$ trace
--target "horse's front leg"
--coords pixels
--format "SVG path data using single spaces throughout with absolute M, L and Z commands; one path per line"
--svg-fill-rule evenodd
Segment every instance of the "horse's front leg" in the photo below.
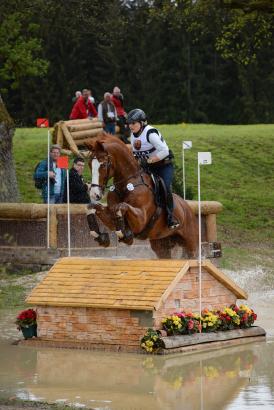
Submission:
M 94 204 L 89 204 L 87 207 L 87 219 L 90 231 L 90 233 L 94 238 L 94 240 L 98 242 L 100 246 L 108 247 L 110 244 L 110 240 L 108 232 L 100 232 L 99 226 L 97 221 L 96 216 L 111 230 L 114 230 L 115 228 L 109 209 L 98 203 Z
M 139 233 L 145 226 L 145 212 L 140 208 L 136 208 L 128 204 L 129 203 L 122 202 L 113 207 L 113 211 L 115 215 L 116 233 L 119 239 L 128 244 L 132 244 L 134 235 L 133 231 L 134 229 L 134 233 Z

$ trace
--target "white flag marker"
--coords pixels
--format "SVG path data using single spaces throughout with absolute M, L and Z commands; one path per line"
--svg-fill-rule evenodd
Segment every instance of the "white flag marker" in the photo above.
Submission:
M 192 141 L 183 141 L 182 144 L 182 160 L 183 178 L 183 185 L 184 201 L 186 198 L 186 191 L 185 174 L 185 163 L 184 154 L 184 150 L 193 148 L 192 147 Z
M 199 230 L 199 296 L 200 312 L 200 316 L 201 318 L 202 310 L 202 259 L 201 240 L 201 209 L 200 178 L 200 166 L 203 165 L 208 165 L 212 164 L 212 159 L 211 152 L 198 152 L 198 208 Z

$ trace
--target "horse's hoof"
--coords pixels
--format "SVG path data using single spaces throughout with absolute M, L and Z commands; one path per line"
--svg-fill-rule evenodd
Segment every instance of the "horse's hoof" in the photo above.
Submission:
M 130 231 L 125 231 L 124 234 L 123 238 L 119 239 L 119 242 L 122 242 L 128 245 L 132 245 L 133 244 L 134 236 L 132 232 Z
M 99 237 L 98 238 L 94 238 L 96 239 L 94 240 L 98 242 L 100 246 L 107 247 L 110 245 L 110 241 L 109 234 L 107 233 L 100 233 Z

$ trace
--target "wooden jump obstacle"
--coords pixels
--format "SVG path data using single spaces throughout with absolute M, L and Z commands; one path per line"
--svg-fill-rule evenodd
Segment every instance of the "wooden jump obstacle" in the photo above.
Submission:
M 140 340 L 149 326 L 160 330 L 163 318 L 181 310 L 199 311 L 199 295 L 198 264 L 196 260 L 135 260 L 71 258 L 62 258 L 55 264 L 41 283 L 31 292 L 26 301 L 37 308 L 38 339 L 27 340 L 22 343 L 46 346 L 140 352 Z M 247 294 L 209 261 L 205 259 L 202 266 L 202 308 L 216 309 L 236 303 L 237 299 L 247 299 Z M 204 348 L 213 343 L 238 344 L 266 335 L 262 329 L 253 327 L 246 332 L 239 330 L 226 332 L 222 339 L 219 334 L 205 334 L 190 336 L 163 337 L 165 347 L 161 353 L 168 353 L 196 347 Z
M 62 149 L 62 153 L 68 155 L 74 154 L 74 155 L 83 157 L 87 157 L 88 152 L 84 146 L 86 141 L 90 138 L 95 137 L 103 130 L 102 122 L 97 119 L 99 118 L 94 118 L 92 119 L 85 119 L 64 121 L 60 121 L 55 124 L 53 132 L 52 139 L 53 144 L 58 144 Z M 119 133 L 119 127 L 116 127 L 116 132 Z

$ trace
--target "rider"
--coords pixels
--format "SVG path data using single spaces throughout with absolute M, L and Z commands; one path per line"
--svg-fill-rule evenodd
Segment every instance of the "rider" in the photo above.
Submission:
M 147 120 L 146 115 L 142 109 L 134 109 L 128 113 L 127 121 L 131 132 L 131 144 L 134 156 L 140 159 L 146 158 L 150 173 L 160 176 L 164 181 L 167 192 L 166 207 L 167 205 L 167 224 L 170 229 L 176 229 L 179 225 L 173 218 L 173 200 L 171 187 L 172 183 L 174 169 L 173 167 L 172 160 L 173 156 L 161 134 L 157 129 L 147 124 Z

